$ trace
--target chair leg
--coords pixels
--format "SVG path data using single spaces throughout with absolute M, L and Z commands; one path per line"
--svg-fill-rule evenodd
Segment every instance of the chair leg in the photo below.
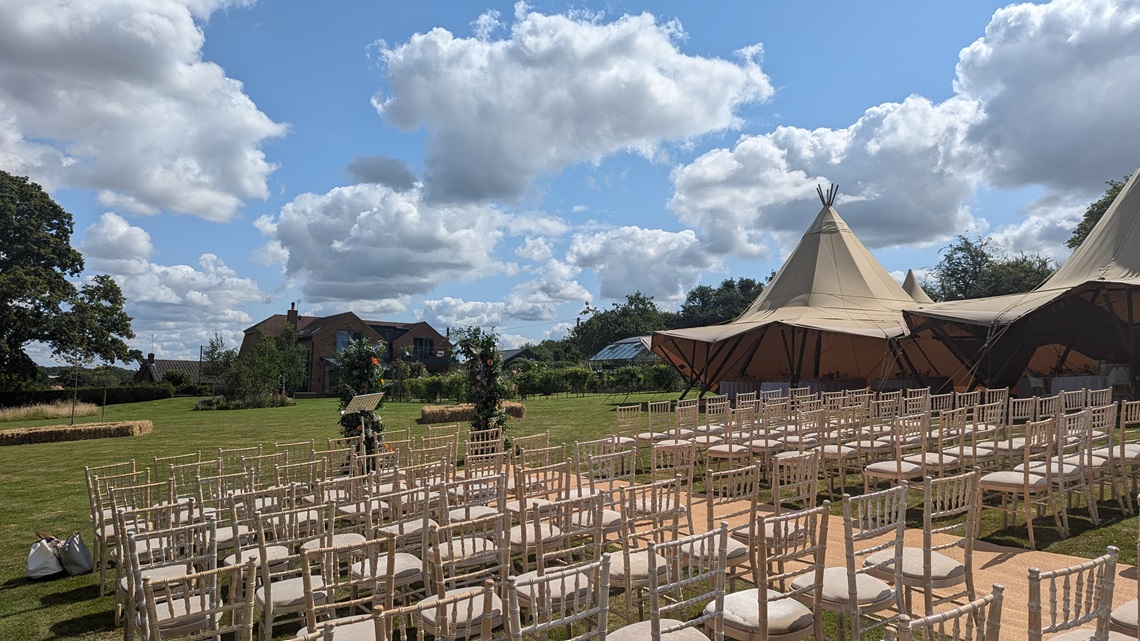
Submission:
M 1026 492 L 1024 496 L 1024 502 L 1026 515 L 1028 535 L 1031 550 L 1035 550 L 1035 541 L 1033 527 L 1033 505 L 1028 492 Z

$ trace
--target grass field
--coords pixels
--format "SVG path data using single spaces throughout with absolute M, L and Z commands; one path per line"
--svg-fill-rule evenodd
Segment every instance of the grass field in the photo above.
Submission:
M 37 530 L 61 536 L 79 530 L 90 545 L 89 509 L 83 467 L 135 459 L 140 466 L 151 464 L 153 457 L 193 452 L 213 453 L 219 448 L 313 439 L 319 442 L 338 435 L 336 399 L 302 399 L 293 407 L 249 410 L 192 412 L 196 399 L 179 398 L 107 407 L 106 420 L 151 420 L 155 432 L 139 437 L 0 447 L 0 641 L 51 639 L 92 639 L 102 641 L 121 638 L 121 630 L 112 628 L 113 596 L 99 597 L 94 574 L 42 582 L 30 582 L 23 576 L 26 559 Z M 613 433 L 614 405 L 666 399 L 666 395 L 637 395 L 540 398 L 528 400 L 526 418 L 510 421 L 508 434 L 523 435 L 549 430 L 552 442 L 587 440 Z M 1070 517 L 1074 537 L 1058 541 L 1049 518 L 1036 521 L 1038 546 L 1052 552 L 1090 558 L 1102 553 L 1108 543 L 1121 547 L 1121 563 L 1135 563 L 1136 518 L 1123 519 L 1113 502 L 1101 502 L 1102 527 L 1094 530 L 1082 507 Z M 415 422 L 420 412 L 420 404 L 388 403 L 381 410 L 387 429 L 411 428 L 414 437 L 427 431 Z M 1000 517 L 991 513 L 983 524 L 983 537 L 995 543 L 1027 547 L 1025 525 L 1000 530 Z M 51 424 L 56 420 L 5 422 L 2 429 Z M 851 491 L 861 491 L 862 480 L 850 477 Z M 912 509 L 912 524 L 921 527 L 921 514 Z M 100 416 L 91 416 L 81 422 L 98 421 Z

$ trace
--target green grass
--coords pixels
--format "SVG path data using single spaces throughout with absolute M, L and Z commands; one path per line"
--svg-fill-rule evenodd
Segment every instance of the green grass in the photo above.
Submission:
M 247 410 L 192 412 L 196 398 L 173 399 L 107 407 L 106 420 L 152 420 L 155 432 L 137 437 L 0 447 L 0 641 L 51 639 L 90 639 L 105 641 L 121 638 L 121 629 L 112 628 L 113 596 L 99 597 L 94 574 L 36 583 L 24 579 L 24 565 L 36 531 L 53 532 L 59 537 L 78 530 L 91 545 L 88 502 L 83 471 L 84 465 L 98 465 L 135 459 L 140 466 L 149 465 L 154 457 L 251 445 L 325 438 L 338 436 L 336 399 L 302 399 L 293 407 Z M 667 395 L 639 395 L 533 398 L 526 401 L 527 417 L 509 422 L 508 433 L 519 436 L 549 430 L 552 442 L 586 441 L 613 433 L 615 405 L 667 399 Z M 1037 521 L 1038 548 L 1088 558 L 1101 554 L 1108 543 L 1121 547 L 1121 562 L 1135 563 L 1136 518 L 1123 518 L 1112 503 L 1104 502 L 1101 506 L 1102 528 L 1094 529 L 1079 509 L 1072 518 L 1073 538 L 1057 541 L 1051 518 Z M 413 436 L 424 435 L 427 427 L 416 424 L 421 404 L 387 403 L 381 411 L 387 429 L 411 428 Z M 982 527 L 983 537 L 996 543 L 1028 547 L 1024 525 L 1001 530 L 999 515 L 988 513 Z M 54 424 L 58 419 L 4 423 L 4 428 Z M 858 493 L 862 488 L 862 478 L 849 477 L 847 491 Z M 99 415 L 76 420 L 84 423 L 102 420 Z M 921 517 L 912 515 L 910 525 L 921 527 Z

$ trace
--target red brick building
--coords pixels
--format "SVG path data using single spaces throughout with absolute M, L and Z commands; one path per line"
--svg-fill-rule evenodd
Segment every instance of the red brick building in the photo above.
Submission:
M 299 392 L 318 393 L 335 393 L 336 355 L 352 340 L 365 339 L 374 344 L 382 343 L 386 346 L 384 362 L 390 363 L 396 358 L 423 363 L 430 373 L 446 372 L 450 362 L 452 346 L 447 338 L 425 322 L 407 323 L 367 320 L 360 319 L 353 311 L 329 316 L 300 316 L 293 304 L 287 314 L 276 314 L 246 329 L 239 353 L 243 354 L 250 350 L 263 335 L 276 336 L 287 323 L 296 328 L 299 342 L 308 348 L 308 375 Z

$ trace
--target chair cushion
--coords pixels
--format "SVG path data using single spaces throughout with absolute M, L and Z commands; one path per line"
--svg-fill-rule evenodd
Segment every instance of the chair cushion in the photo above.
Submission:
M 1135 598 L 1112 611 L 1110 619 L 1111 624 L 1131 630 L 1136 630 L 1138 626 L 1138 603 Z
M 326 625 L 334 626 L 335 641 L 375 641 L 376 633 L 375 624 L 372 619 L 368 619 L 337 626 L 338 619 L 334 619 L 324 622 L 317 622 L 320 630 Z M 306 627 L 302 627 L 296 634 L 296 638 L 302 638 L 311 632 Z
M 1030 472 L 1045 475 L 1047 466 L 1051 474 L 1055 476 L 1074 477 L 1078 477 L 1082 475 L 1083 470 L 1079 465 L 1061 462 L 1055 459 L 1051 459 L 1048 464 L 1044 461 L 1035 461 L 1030 463 L 1029 468 Z M 1014 471 L 1020 473 L 1025 469 L 1024 463 L 1014 466 Z
M 449 519 L 453 522 L 459 522 L 473 520 L 484 517 L 497 515 L 499 512 L 494 508 L 487 506 L 467 506 L 462 508 L 458 508 L 448 511 Z
M 758 631 L 759 623 L 759 591 L 755 588 L 726 595 L 724 599 L 724 619 L 725 633 L 727 637 L 746 640 L 750 638 L 747 634 L 755 635 Z M 779 591 L 768 589 L 767 593 L 768 607 L 768 629 L 770 634 L 781 635 L 805 629 L 813 625 L 814 617 L 812 612 L 807 606 L 792 598 L 783 597 Z M 705 607 L 705 614 L 711 614 L 715 608 L 715 601 Z M 733 635 L 734 631 L 744 633 Z
M 260 566 L 260 554 L 258 548 L 247 548 L 241 552 L 241 558 L 239 562 L 237 553 L 229 555 L 223 559 L 223 565 L 228 566 L 247 563 L 252 558 Z M 271 545 L 266 547 L 266 554 L 271 566 L 277 565 L 279 561 L 287 558 L 290 554 L 289 549 L 283 546 L 275 546 Z
M 447 606 L 447 612 L 454 614 L 452 632 L 462 634 L 469 620 L 472 621 L 471 633 L 479 633 L 479 621 L 484 615 L 484 596 L 480 594 L 470 599 L 470 603 L 463 601 Z M 502 624 L 503 616 L 503 603 L 497 594 L 491 593 L 491 627 L 495 628 Z M 428 631 L 434 634 L 438 612 L 436 608 L 427 608 L 422 611 L 422 620 Z M 445 597 L 470 590 L 472 588 L 461 588 L 445 592 Z M 439 600 L 438 596 L 432 595 L 419 603 L 424 604 L 434 603 Z
M 916 478 L 922 476 L 923 472 L 922 466 L 916 463 L 908 461 L 895 461 L 882 461 L 870 464 L 865 467 L 865 473 L 870 476 L 881 477 L 879 476 L 894 478 Z
M 643 583 L 649 580 L 649 563 L 648 550 L 641 550 L 633 550 L 629 552 L 629 569 L 627 573 L 624 554 L 615 553 L 611 555 L 610 566 L 611 583 L 624 586 L 627 579 L 631 579 L 635 583 Z M 660 555 L 656 555 L 656 570 L 658 575 L 665 576 L 667 568 L 667 560 Z
M 440 551 L 440 558 L 444 563 L 453 561 L 462 566 L 467 566 L 487 562 L 492 560 L 497 551 L 494 541 L 482 537 L 473 536 L 454 539 L 452 545 L 444 545 Z M 460 555 L 455 559 L 452 555 Z
M 623 517 L 619 512 L 613 510 L 603 509 L 601 512 L 601 525 L 604 533 L 608 533 L 620 529 Z M 592 512 L 578 512 L 573 515 L 572 521 L 575 526 L 582 527 L 588 527 L 593 525 L 592 520 Z
M 714 457 L 741 456 L 748 455 L 751 451 L 749 446 L 736 443 L 733 444 L 724 443 L 715 445 L 709 447 L 706 454 Z
M 939 454 L 932 452 L 925 452 L 927 453 L 910 455 L 903 457 L 906 461 L 918 463 L 928 466 L 940 466 Z M 956 456 L 943 453 L 941 457 L 941 465 L 945 468 L 955 467 L 959 464 Z
M 188 567 L 184 564 L 145 568 L 140 571 L 143 578 L 151 578 L 152 580 L 177 578 L 186 576 L 189 572 Z M 126 592 L 129 588 L 129 581 L 130 577 L 125 574 L 120 580 L 120 589 Z
M 539 542 L 534 540 L 534 527 L 533 522 L 514 526 L 509 530 L 508 535 L 509 543 L 512 549 L 516 551 L 520 551 L 525 541 L 528 545 L 533 546 Z M 550 541 L 556 539 L 561 536 L 561 529 L 553 525 L 546 523 L 539 523 L 540 536 L 544 542 Z
M 1096 630 L 1092 627 L 1083 627 L 1050 636 L 1048 641 L 1092 641 L 1095 637 Z M 1117 631 L 1110 630 L 1107 641 L 1135 641 L 1136 636 L 1127 635 Z
M 637 434 L 635 438 L 637 442 L 654 442 L 664 440 L 670 437 L 666 434 L 653 432 L 642 432 Z
M 945 581 L 965 577 L 965 568 L 963 564 L 936 551 L 931 551 L 931 575 L 932 581 Z M 924 580 L 924 566 L 923 549 L 906 547 L 903 551 L 902 569 L 904 580 L 911 579 Z M 883 571 L 893 572 L 894 559 L 892 549 L 887 549 L 871 555 L 865 559 L 864 566 L 884 564 Z
M 272 608 L 276 611 L 303 609 L 306 605 L 305 598 L 304 581 L 301 576 L 272 582 L 271 587 Z M 318 574 L 311 577 L 314 590 L 314 600 L 318 603 L 325 603 L 326 595 L 320 591 L 324 584 L 322 579 Z M 261 586 L 255 593 L 255 598 L 258 605 L 264 607 L 265 603 L 265 586 Z
M 745 562 L 748 557 L 748 546 L 744 543 L 729 536 L 726 547 L 727 563 L 731 567 Z M 710 559 L 719 554 L 719 550 L 713 549 L 702 549 L 700 545 L 694 541 L 678 550 L 682 554 L 691 557 L 695 557 L 700 563 L 709 563 Z
M 421 560 L 413 554 L 398 552 L 395 556 L 394 563 L 395 567 L 394 578 L 397 585 L 403 585 L 417 581 L 421 578 L 423 565 Z M 369 561 L 361 560 L 351 566 L 351 574 L 355 579 L 360 579 L 371 573 L 372 568 Z M 387 575 L 387 557 L 380 557 L 375 571 L 381 576 Z
M 822 458 L 857 458 L 858 452 L 854 447 L 831 445 L 821 446 L 820 450 Z
M 607 635 L 608 641 L 650 641 L 652 637 L 652 621 L 643 621 L 625 626 Z M 708 637 L 695 627 L 687 627 L 670 633 L 663 634 L 661 639 L 671 641 L 708 641 Z M 681 621 L 670 619 L 660 619 L 660 625 L 662 629 L 683 625 Z
M 691 437 L 690 441 L 701 446 L 708 447 L 721 444 L 725 441 L 721 436 L 710 434 L 700 435 Z
M 550 505 L 551 501 L 540 498 L 525 498 L 526 503 L 524 504 L 528 507 L 538 507 Z M 507 501 L 506 506 L 507 511 L 513 513 L 520 513 L 520 501 L 516 499 L 516 500 Z
M 768 439 L 758 439 L 754 439 L 749 442 L 749 449 L 753 452 L 760 453 L 764 453 L 783 449 L 785 446 L 784 442 L 778 440 Z
M 590 588 L 589 573 L 582 573 L 564 576 L 558 582 L 546 582 L 547 595 L 551 602 L 557 602 L 570 599 L 583 599 L 588 596 Z M 522 607 L 527 608 L 538 598 L 538 584 L 532 584 L 519 589 L 518 594 Z M 538 576 L 538 572 L 535 570 L 517 575 L 518 582 L 529 581 Z
M 404 536 L 418 534 L 424 530 L 425 526 L 422 517 L 417 519 L 395 523 L 379 527 L 377 531 L 381 533 L 399 536 Z M 429 518 L 426 523 L 427 529 L 439 526 L 434 520 Z
M 857 604 L 861 607 L 880 605 L 884 607 L 888 606 L 893 602 L 894 593 L 890 585 L 881 580 L 866 574 L 858 574 L 856 578 L 856 592 Z M 824 569 L 822 597 L 823 601 L 840 606 L 849 603 L 848 580 L 848 575 L 845 567 L 833 567 Z M 797 590 L 810 587 L 814 581 L 814 574 L 806 574 L 798 577 L 792 582 L 792 587 Z
M 358 533 L 349 532 L 336 534 L 332 537 L 331 546 L 351 545 L 362 543 L 366 540 L 364 536 Z M 312 551 L 326 546 L 321 538 L 316 538 L 305 542 L 301 546 L 301 551 Z
M 1018 491 L 1022 489 L 1024 482 L 1024 476 L 1022 472 L 1006 471 L 990 472 L 980 478 L 979 485 L 982 489 L 988 489 L 1006 491 Z M 1029 474 L 1029 488 L 1031 492 L 1045 491 L 1047 484 L 1045 475 Z

